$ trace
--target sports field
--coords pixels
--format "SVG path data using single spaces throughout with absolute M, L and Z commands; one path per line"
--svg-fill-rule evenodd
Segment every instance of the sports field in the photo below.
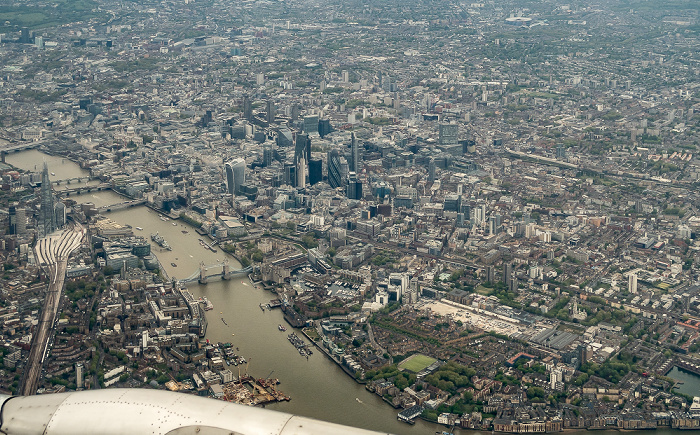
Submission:
M 414 354 L 397 365 L 399 369 L 408 371 L 413 373 L 417 373 L 434 363 L 437 360 L 422 354 Z

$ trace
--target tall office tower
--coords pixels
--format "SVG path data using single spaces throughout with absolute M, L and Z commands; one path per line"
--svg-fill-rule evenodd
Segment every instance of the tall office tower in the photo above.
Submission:
M 245 159 L 239 158 L 225 164 L 227 188 L 229 194 L 238 194 L 240 187 L 245 181 L 245 170 L 246 168 Z
M 354 132 L 351 135 L 351 154 L 350 171 L 359 174 L 361 166 L 359 146 L 355 137 Z
M 277 134 L 276 144 L 280 148 L 284 148 L 291 147 L 295 145 L 294 140 L 294 135 L 290 129 L 285 126 L 276 130 Z
M 18 207 L 16 210 L 16 234 L 21 235 L 26 234 L 27 230 L 27 222 L 26 209 L 22 207 Z
M 461 207 L 461 213 L 464 214 L 465 220 L 467 221 L 471 221 L 472 212 L 471 207 L 469 204 L 462 204 Z
M 249 98 L 248 96 L 245 96 L 243 100 L 243 114 L 244 118 L 248 120 L 252 120 L 252 103 Z
M 276 113 L 276 109 L 273 101 L 271 100 L 267 100 L 266 107 L 266 121 L 270 124 L 274 122 L 275 117 Z
M 292 104 L 290 111 L 290 113 L 291 121 L 295 121 L 299 118 L 300 114 L 300 109 L 299 105 L 296 104 Z
M 273 159 L 273 150 L 271 145 L 265 145 L 263 149 L 263 165 L 264 167 L 268 167 L 272 165 Z
M 486 221 L 486 209 L 484 204 L 481 204 L 474 209 L 474 222 L 476 225 L 480 225 L 484 222 Z
M 55 223 L 55 219 L 53 197 L 51 185 L 47 163 L 45 161 L 44 164 L 42 173 L 41 196 L 41 200 L 40 221 L 42 228 L 42 235 L 45 236 L 52 233 L 56 228 Z
M 439 145 L 454 145 L 458 143 L 458 136 L 459 128 L 456 123 L 441 123 L 439 126 Z
M 328 179 L 329 185 L 333 188 L 341 187 L 344 183 L 341 165 L 341 158 L 337 150 L 330 150 L 327 155 L 328 157 Z
M 434 182 L 436 178 L 436 165 L 435 160 L 431 158 L 429 162 L 428 171 L 429 182 Z
M 27 27 L 22 27 L 20 33 L 20 37 L 18 41 L 20 43 L 28 43 L 26 44 L 32 43 L 32 41 L 29 28 Z
M 513 271 L 511 263 L 505 263 L 504 266 L 503 271 L 504 269 L 503 281 L 506 286 L 509 287 L 510 279 L 511 281 Z
M 311 160 L 311 141 L 308 134 L 301 134 L 297 134 L 295 144 L 295 152 L 294 157 L 296 163 L 301 157 L 305 158 L 307 162 Z
M 291 162 L 284 163 L 284 183 L 289 186 L 296 187 L 297 180 L 296 173 L 296 168 L 295 164 Z
M 348 182 L 346 190 L 346 194 L 349 199 L 353 199 L 358 200 L 362 199 L 363 194 L 362 187 L 362 182 L 359 180 L 354 172 L 350 172 L 348 179 Z
M 8 234 L 12 235 L 17 234 L 18 234 L 17 227 L 17 218 L 16 205 L 13 204 L 9 206 L 8 211 L 8 219 L 9 223 Z
M 319 118 L 318 115 L 309 115 L 304 117 L 304 121 L 303 130 L 306 134 L 310 135 L 314 133 L 318 133 Z
M 306 186 L 306 160 L 303 156 L 297 161 L 296 170 L 296 187 L 302 188 Z
M 75 364 L 76 380 L 76 385 L 77 389 L 82 389 L 84 386 L 84 368 L 83 363 L 79 362 Z
M 319 121 L 318 132 L 321 137 L 323 137 L 328 134 L 330 134 L 333 130 L 329 119 L 320 119 Z
M 629 274 L 628 283 L 628 291 L 633 294 L 637 294 L 637 278 L 636 274 L 632 273 Z
M 55 223 L 57 228 L 61 228 L 65 225 L 66 221 L 66 206 L 63 202 L 59 201 L 54 205 L 55 219 Z
M 322 159 L 310 159 L 309 162 L 309 185 L 313 185 L 317 183 L 322 181 Z

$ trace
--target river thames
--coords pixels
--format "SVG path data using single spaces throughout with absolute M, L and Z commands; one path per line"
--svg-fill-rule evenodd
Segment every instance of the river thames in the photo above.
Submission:
M 207 312 L 208 326 L 206 338 L 213 342 L 231 342 L 248 361 L 248 371 L 252 376 L 278 378 L 281 382 L 279 389 L 293 399 L 289 402 L 268 405 L 268 408 L 347 425 L 397 434 L 434 434 L 436 430 L 443 431 L 443 427 L 421 421 L 412 426 L 397 421 L 396 416 L 398 412 L 377 396 L 366 391 L 363 385 L 358 384 L 318 351 L 306 360 L 287 339 L 287 334 L 279 331 L 277 325 L 286 324 L 279 310 L 263 311 L 258 307 L 277 296 L 252 285 L 245 275 L 226 281 L 215 280 L 205 285 L 193 284 L 188 287 L 195 297 L 206 296 L 213 304 L 215 309 Z M 228 256 L 232 269 L 240 267 L 237 261 L 220 250 L 214 253 L 201 246 L 197 240 L 201 237 L 192 228 L 179 221 L 164 221 L 153 211 L 144 206 L 108 213 L 108 217 L 119 223 L 132 226 L 136 235 L 141 235 L 150 240 L 150 234 L 157 232 L 171 245 L 173 251 L 165 251 L 152 243 L 152 249 L 170 277 L 185 278 L 197 270 L 201 261 L 211 265 Z M 40 170 L 42 161 L 47 161 L 53 180 L 86 176 L 87 172 L 69 160 L 47 155 L 36 150 L 7 155 L 7 163 L 24 170 Z M 70 197 L 78 202 L 92 202 L 99 206 L 122 202 L 124 198 L 110 190 Z M 681 372 L 685 375 L 695 377 L 684 380 L 684 387 L 700 392 L 700 377 Z M 681 433 L 668 428 L 654 432 L 660 434 Z M 472 431 L 455 431 L 456 434 L 481 433 Z M 245 366 L 233 367 L 234 375 L 238 369 L 245 370 Z

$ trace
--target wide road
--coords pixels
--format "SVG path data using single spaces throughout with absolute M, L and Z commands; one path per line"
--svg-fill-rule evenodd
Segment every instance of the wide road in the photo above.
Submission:
M 39 240 L 35 248 L 35 253 L 37 260 L 49 277 L 49 283 L 40 319 L 32 339 L 30 351 L 20 390 L 20 395 L 36 395 L 40 374 L 47 351 L 47 344 L 54 331 L 56 319 L 64 284 L 68 259 L 71 253 L 79 247 L 85 234 L 84 228 L 78 224 L 70 226 L 57 236 L 48 236 Z

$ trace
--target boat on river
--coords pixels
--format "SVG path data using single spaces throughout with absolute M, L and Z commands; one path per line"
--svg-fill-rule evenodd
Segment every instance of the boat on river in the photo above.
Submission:
M 152 234 L 151 235 L 151 240 L 155 242 L 157 244 L 162 248 L 170 251 L 172 249 L 168 243 L 162 236 L 161 237 L 157 231 L 156 233 Z
M 213 309 L 213 305 L 212 302 L 205 297 L 201 300 L 204 304 L 204 309 L 207 311 L 209 311 Z

